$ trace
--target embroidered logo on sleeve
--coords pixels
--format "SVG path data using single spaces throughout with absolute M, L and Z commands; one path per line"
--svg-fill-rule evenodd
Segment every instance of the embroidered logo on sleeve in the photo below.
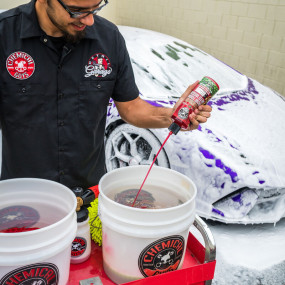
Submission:
M 7 58 L 6 63 L 6 67 L 9 73 L 12 77 L 16 79 L 23 80 L 27 79 L 33 75 L 35 68 L 35 63 L 33 59 L 30 55 L 26 53 L 21 51 L 18 51 L 13 53 Z
M 110 74 L 111 74 L 112 70 L 111 65 L 109 58 L 105 55 L 101 53 L 97 53 L 93 55 L 92 55 L 88 62 L 88 65 L 85 66 L 85 77 L 95 76 L 96 77 L 105 77 Z

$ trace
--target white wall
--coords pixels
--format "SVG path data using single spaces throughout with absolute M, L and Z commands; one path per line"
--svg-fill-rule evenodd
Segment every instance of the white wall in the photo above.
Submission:
M 116 20 L 116 13 L 117 1 L 115 0 L 110 0 L 108 5 L 101 10 L 99 15 L 104 17 L 113 22 L 117 21 Z M 30 2 L 30 0 L 0 0 L 0 13 L 1 11 L 1 10 L 5 10 L 16 7 L 16 6 Z
M 28 3 L 30 1 L 26 0 L 1 0 L 0 3 L 0 9 L 3 9 L 4 10 L 12 8 L 22 4 Z
M 192 44 L 213 55 L 243 73 L 254 78 L 278 91 L 285 97 L 285 0 L 143 0 L 120 0 L 117 8 L 118 12 L 116 20 L 118 24 L 145 28 L 172 35 Z

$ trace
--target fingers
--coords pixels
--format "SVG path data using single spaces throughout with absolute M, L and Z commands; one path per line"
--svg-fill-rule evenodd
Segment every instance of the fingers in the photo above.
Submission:
M 201 105 L 197 108 L 200 112 L 201 111 L 211 112 L 212 111 L 212 107 L 209 105 Z
M 197 129 L 199 127 L 199 123 L 200 123 L 198 120 L 197 116 L 194 113 L 189 116 L 190 122 L 190 124 L 187 130 L 191 130 L 190 131 Z
M 189 115 L 190 123 L 189 127 L 186 129 L 189 131 L 194 130 L 198 128 L 200 123 L 206 123 L 208 118 L 210 118 L 212 109 L 211 106 L 207 105 L 201 105 L 191 114 Z
M 196 120 L 197 120 L 202 123 L 206 122 L 205 118 L 206 119 L 209 118 L 211 116 L 211 112 L 212 110 L 211 106 L 207 105 L 204 105 L 200 106 L 194 111 L 196 115 Z
M 190 124 L 189 125 L 187 129 L 184 129 L 184 131 L 189 131 L 194 130 L 198 128 L 200 123 L 206 123 L 208 118 L 211 116 L 211 112 L 212 110 L 211 106 L 207 105 L 202 105 L 195 109 L 193 113 L 189 115 Z M 176 109 L 189 95 L 199 82 L 200 81 L 196 81 L 196 82 L 189 86 L 176 103 L 173 108 L 173 113 Z

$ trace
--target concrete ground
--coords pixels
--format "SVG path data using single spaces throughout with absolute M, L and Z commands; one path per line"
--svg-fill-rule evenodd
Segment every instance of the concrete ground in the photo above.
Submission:
M 209 220 L 205 220 L 213 234 L 216 244 L 217 251 L 215 276 L 212 285 L 285 285 L 285 220 L 284 218 L 276 224 L 244 225 L 232 225 L 215 222 Z M 197 236 L 196 228 L 190 230 Z M 201 237 L 196 237 L 201 241 Z

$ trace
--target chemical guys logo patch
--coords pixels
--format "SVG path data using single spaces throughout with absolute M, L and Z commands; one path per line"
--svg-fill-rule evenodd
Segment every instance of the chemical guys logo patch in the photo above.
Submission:
M 73 241 L 72 243 L 71 254 L 72 257 L 78 257 L 80 256 L 85 252 L 87 245 L 86 239 L 85 239 L 81 237 L 76 237 Z
M 85 66 L 85 77 L 95 76 L 96 77 L 105 77 L 110 74 L 111 74 L 112 70 L 111 65 L 109 58 L 105 55 L 101 53 L 97 53 L 93 55 L 92 55 L 88 62 L 88 65 Z
M 4 276 L 0 281 L 0 285 L 53 285 L 57 285 L 58 283 L 59 271 L 56 265 L 49 263 L 40 263 L 36 264 L 33 264 L 15 269 Z
M 16 79 L 23 80 L 27 79 L 33 75 L 35 68 L 35 63 L 33 59 L 30 55 L 26 53 L 21 51 L 18 51 L 13 53 L 7 58 L 6 63 L 6 67 L 9 73 L 12 77 Z
M 146 277 L 153 276 L 167 272 L 173 271 L 177 269 L 181 261 L 183 255 L 185 242 L 183 236 L 168 236 L 170 237 L 163 238 L 154 242 L 145 248 L 140 254 L 138 262 L 139 268 L 143 276 Z

